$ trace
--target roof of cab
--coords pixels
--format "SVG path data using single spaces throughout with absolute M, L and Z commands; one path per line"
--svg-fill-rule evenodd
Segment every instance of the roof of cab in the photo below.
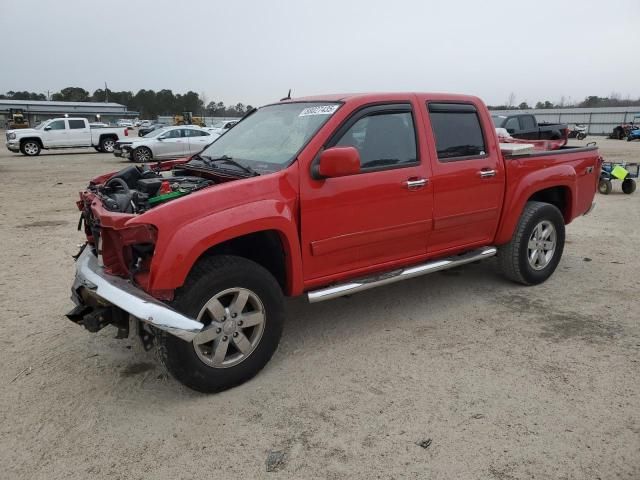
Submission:
M 370 92 L 368 93 L 352 93 L 334 94 L 316 95 L 282 100 L 281 103 L 310 102 L 344 102 L 356 100 L 357 101 L 378 101 L 388 99 L 404 97 L 427 97 L 434 100 L 462 101 L 481 100 L 476 96 L 448 93 L 422 92 Z

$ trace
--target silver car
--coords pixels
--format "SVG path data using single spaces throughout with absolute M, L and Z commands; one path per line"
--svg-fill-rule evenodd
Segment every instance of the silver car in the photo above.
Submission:
M 130 137 L 117 142 L 113 151 L 115 156 L 124 158 L 141 163 L 155 160 L 172 159 L 189 156 L 201 151 L 218 137 L 198 126 L 172 126 L 154 130 L 143 137 Z

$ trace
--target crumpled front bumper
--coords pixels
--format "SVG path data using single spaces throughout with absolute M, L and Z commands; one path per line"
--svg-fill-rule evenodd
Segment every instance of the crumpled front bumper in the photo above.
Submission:
M 98 259 L 93 253 L 91 248 L 87 246 L 77 259 L 75 280 L 73 284 L 71 298 L 75 304 L 80 306 L 85 305 L 84 297 L 93 297 L 101 304 L 109 304 L 119 308 L 142 321 L 159 329 L 165 331 L 186 341 L 191 341 L 203 329 L 203 324 L 176 311 L 135 286 L 127 279 L 107 274 L 98 263 Z

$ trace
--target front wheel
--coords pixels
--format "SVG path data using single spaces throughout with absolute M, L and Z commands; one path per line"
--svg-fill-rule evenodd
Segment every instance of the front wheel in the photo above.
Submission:
M 622 189 L 623 193 L 627 194 L 631 194 L 635 192 L 636 188 L 636 181 L 630 178 L 626 178 L 622 183 Z
M 166 333 L 161 335 L 159 341 L 159 351 L 161 359 L 168 370 L 178 381 L 195 390 L 206 393 L 218 392 L 238 385 L 255 376 L 267 363 L 277 348 L 282 332 L 284 315 L 283 296 L 278 282 L 265 268 L 254 262 L 240 257 L 227 255 L 208 258 L 199 262 L 191 273 L 184 287 L 179 290 L 173 307 L 199 321 L 205 326 L 191 343 Z
M 24 155 L 29 156 L 36 156 L 40 154 L 41 148 L 40 144 L 36 141 L 32 140 L 27 140 L 21 144 L 20 150 Z
M 580 133 L 577 135 L 577 139 L 580 140 L 584 140 L 586 138 L 586 134 L 582 133 Z
M 134 150 L 131 156 L 132 160 L 142 163 L 149 162 L 153 159 L 153 155 L 151 151 L 148 147 L 139 147 Z
M 533 285 L 541 283 L 548 279 L 554 272 L 562 256 L 565 239 L 565 230 L 564 219 L 559 209 L 553 205 L 541 202 L 533 201 L 527 203 L 510 242 L 499 249 L 499 260 L 502 272 L 510 280 L 526 285 Z

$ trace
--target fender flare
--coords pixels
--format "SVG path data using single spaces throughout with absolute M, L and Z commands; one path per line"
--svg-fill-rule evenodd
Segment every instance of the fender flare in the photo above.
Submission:
M 525 207 L 527 201 L 536 193 L 554 187 L 564 187 L 569 189 L 568 207 L 563 214 L 566 225 L 574 218 L 574 210 L 577 200 L 577 174 L 572 165 L 562 164 L 540 170 L 535 170 L 521 178 L 518 183 L 519 187 L 505 199 L 501 220 L 495 243 L 499 245 L 507 243 L 511 240 L 513 233 Z
M 253 233 L 264 231 L 274 231 L 278 233 L 285 253 L 285 268 L 287 280 L 286 295 L 297 295 L 303 292 L 302 263 L 297 227 L 293 213 L 286 203 L 276 200 L 261 200 L 213 213 L 177 228 L 171 225 L 165 225 L 159 229 L 160 235 L 152 261 L 150 287 L 152 291 L 173 290 L 183 285 L 190 271 L 203 254 L 213 247 L 229 240 Z M 163 233 L 169 231 L 169 236 Z

